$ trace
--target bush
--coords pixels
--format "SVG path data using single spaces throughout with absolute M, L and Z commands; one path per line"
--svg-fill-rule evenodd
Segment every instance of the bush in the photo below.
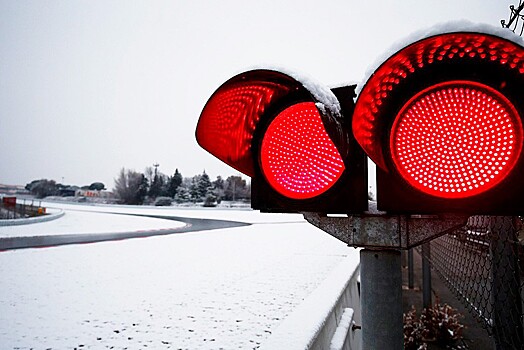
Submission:
M 157 197 L 154 203 L 155 206 L 171 206 L 173 199 L 169 197 Z
M 208 193 L 204 201 L 203 207 L 216 207 L 217 203 L 217 198 L 214 194 L 210 193 Z
M 404 316 L 404 346 L 406 350 L 420 350 L 427 349 L 427 342 L 433 342 L 442 345 L 449 345 L 462 338 L 462 332 L 464 327 L 458 320 L 463 316 L 450 306 L 446 304 L 441 305 L 437 303 L 431 307 L 424 309 L 419 318 L 414 307 Z

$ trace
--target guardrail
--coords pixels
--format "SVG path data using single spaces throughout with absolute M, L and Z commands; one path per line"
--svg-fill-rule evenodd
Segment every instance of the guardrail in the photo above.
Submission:
M 34 217 L 44 215 L 46 214 L 46 208 L 41 206 L 41 201 L 37 201 L 36 205 L 34 199 L 27 203 L 25 199 L 21 203 L 17 201 L 17 197 L 11 197 L 5 196 L 0 198 L 0 220 L 16 219 Z
M 279 327 L 273 332 L 272 336 L 263 343 L 260 349 L 273 350 L 318 350 L 322 349 L 339 350 L 362 350 L 362 343 L 360 326 L 361 322 L 360 295 L 360 275 L 359 256 L 357 252 L 356 257 L 348 256 L 326 279 L 319 288 L 303 301 L 295 311 L 285 319 Z
M 11 226 L 31 224 L 51 221 L 59 218 L 65 215 L 65 212 L 61 209 L 53 209 L 48 211 L 47 211 L 46 215 L 42 215 L 31 217 L 12 219 L 4 219 L 0 220 L 0 227 L 5 226 Z

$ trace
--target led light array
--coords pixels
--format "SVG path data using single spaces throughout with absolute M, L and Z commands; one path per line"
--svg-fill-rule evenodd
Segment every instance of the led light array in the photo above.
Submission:
M 240 171 L 251 176 L 254 174 L 251 156 L 251 145 L 255 128 L 266 108 L 272 101 L 288 92 L 288 87 L 270 82 L 262 82 L 250 83 L 238 83 L 218 91 L 209 101 L 202 113 L 201 124 L 197 130 L 197 138 L 202 147 L 212 152 L 218 158 Z
M 390 143 L 392 157 L 401 175 L 415 187 L 426 193 L 440 197 L 453 198 L 467 197 L 488 190 L 504 179 L 514 166 L 519 157 L 522 145 L 522 128 L 519 116 L 509 101 L 497 91 L 478 83 L 459 81 L 434 86 L 416 95 L 399 113 L 392 128 Z
M 317 108 L 313 102 L 305 102 L 291 106 L 280 113 L 271 123 L 266 132 L 262 142 L 260 154 L 261 167 L 267 180 L 275 190 L 285 196 L 295 199 L 305 199 L 314 197 L 326 191 L 337 182 L 345 168 L 344 163 L 336 147 L 326 131 Z
M 521 47 L 511 42 L 487 34 L 473 33 L 449 33 L 425 39 L 415 43 L 398 52 L 384 63 L 369 80 L 360 95 L 355 110 L 353 125 L 354 134 L 358 141 L 375 163 L 386 170 L 382 149 L 378 140 L 380 133 L 377 128 L 380 124 L 379 117 L 381 109 L 391 92 L 406 78 L 417 71 L 439 63 L 455 62 L 460 60 L 465 61 L 481 61 L 492 62 L 513 69 L 518 74 L 524 74 L 524 52 Z

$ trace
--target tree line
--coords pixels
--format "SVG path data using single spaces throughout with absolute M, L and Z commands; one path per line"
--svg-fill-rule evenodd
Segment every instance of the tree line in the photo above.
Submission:
M 158 166 L 146 168 L 144 172 L 139 172 L 129 169 L 122 168 L 115 180 L 114 194 L 122 204 L 142 205 L 140 204 L 170 205 L 173 201 L 177 203 L 201 203 L 205 206 L 214 206 L 223 200 L 232 201 L 249 201 L 251 196 L 250 184 L 240 176 L 230 176 L 225 179 L 219 176 L 212 182 L 207 172 L 190 177 L 183 177 L 177 168 L 172 175 L 167 175 L 158 171 Z
M 54 180 L 42 179 L 34 180 L 27 184 L 26 183 L 25 189 L 38 198 L 44 198 L 50 196 L 61 196 L 74 194 L 77 189 L 88 190 L 95 190 L 100 191 L 106 189 L 104 184 L 101 182 L 94 182 L 90 185 L 86 185 L 81 187 L 75 186 L 66 185 L 58 183 Z
M 144 204 L 165 205 L 170 205 L 174 202 L 179 203 L 201 203 L 205 206 L 214 206 L 222 201 L 251 201 L 251 189 L 250 184 L 240 176 L 230 176 L 224 179 L 221 175 L 212 181 L 206 172 L 190 177 L 183 177 L 177 168 L 171 176 L 158 171 L 158 166 L 146 168 L 143 172 L 122 168 L 114 180 L 113 194 L 120 204 L 140 205 Z M 98 191 L 107 190 L 103 182 L 96 182 L 81 187 L 61 184 L 54 180 L 40 179 L 26 184 L 25 189 L 38 198 L 44 198 L 50 196 L 75 196 L 77 189 Z

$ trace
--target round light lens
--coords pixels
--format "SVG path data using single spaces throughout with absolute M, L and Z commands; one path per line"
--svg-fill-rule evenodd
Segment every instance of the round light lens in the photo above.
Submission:
M 466 81 L 452 81 L 433 86 L 415 95 L 402 109 L 396 117 L 391 131 L 390 147 L 393 160 L 401 176 L 411 185 L 424 193 L 443 198 L 465 198 L 482 193 L 494 187 L 510 173 L 520 156 L 523 131 L 519 115 L 511 102 L 500 93 L 492 88 L 476 82 Z
M 254 132 L 258 123 L 266 108 L 275 100 L 286 94 L 289 89 L 286 85 L 265 81 L 249 80 L 227 84 L 219 89 L 210 99 L 202 112 L 196 131 L 196 138 L 201 146 L 215 156 L 236 169 L 249 176 L 254 176 L 251 147 Z
M 260 161 L 263 173 L 271 187 L 284 196 L 293 199 L 306 199 L 315 197 L 325 192 L 335 184 L 342 174 L 345 168 L 343 160 L 333 142 L 326 131 L 319 112 L 314 102 L 303 102 L 291 106 L 282 111 L 271 123 L 265 133 L 262 142 L 260 152 Z

